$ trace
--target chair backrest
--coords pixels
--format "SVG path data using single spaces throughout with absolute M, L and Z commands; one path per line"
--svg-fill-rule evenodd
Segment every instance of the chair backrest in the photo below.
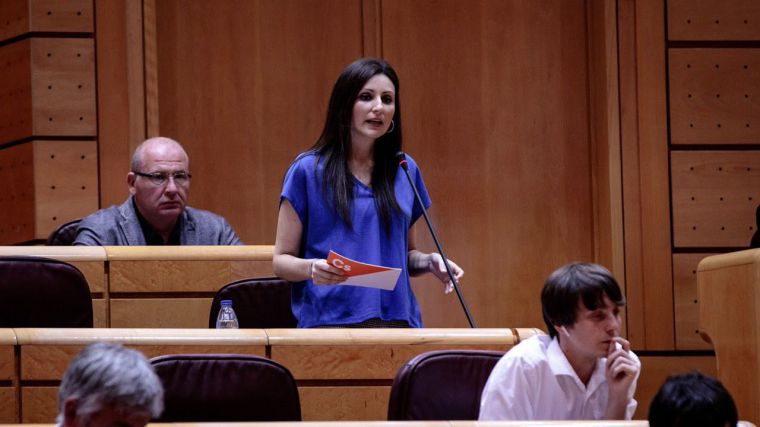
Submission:
M 215 328 L 216 320 L 220 307 L 220 301 L 225 299 L 232 300 L 233 308 L 238 318 L 239 328 L 293 328 L 297 327 L 297 321 L 291 311 L 291 283 L 285 280 L 275 277 L 260 277 L 240 280 L 226 285 L 217 292 L 212 302 L 209 317 L 209 328 Z
M 424 353 L 413 358 L 400 368 L 392 384 L 388 413 L 388 420 L 394 421 L 407 420 L 478 420 L 481 393 L 494 366 L 504 354 L 503 352 L 470 350 L 444 350 Z
M 61 225 L 49 235 L 45 244 L 47 246 L 68 246 L 72 245 L 76 238 L 78 226 L 82 219 L 75 219 Z
M 155 422 L 208 421 L 221 422 L 244 421 L 301 421 L 301 416 L 299 396 L 295 380 L 289 370 L 272 360 L 252 355 L 220 354 L 170 355 L 153 358 L 151 362 L 164 386 L 165 409 L 161 417 Z
M 93 326 L 93 315 L 91 294 L 86 279 L 77 268 L 65 262 L 39 257 L 0 256 L 0 327 L 40 327 L 81 328 Z

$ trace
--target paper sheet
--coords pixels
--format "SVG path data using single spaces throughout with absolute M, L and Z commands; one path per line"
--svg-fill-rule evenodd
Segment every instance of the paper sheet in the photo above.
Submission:
M 395 287 L 402 269 L 396 268 L 391 268 L 378 265 L 363 263 L 345 257 L 331 250 L 328 256 L 327 261 L 330 265 L 343 270 L 348 279 L 340 285 L 362 286 L 387 290 L 393 290 Z

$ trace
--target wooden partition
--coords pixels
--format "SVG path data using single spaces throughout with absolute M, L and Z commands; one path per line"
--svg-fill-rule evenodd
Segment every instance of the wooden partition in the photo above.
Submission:
M 755 249 L 708 257 L 700 262 L 697 276 L 700 305 L 700 328 L 711 340 L 715 349 L 717 361 L 718 376 L 735 399 L 741 417 L 756 423 L 760 422 L 760 330 L 760 250 Z
M 54 247 L 0 246 L 0 255 L 23 255 L 47 257 L 71 263 L 83 272 L 92 292 L 95 327 L 174 328 L 207 328 L 211 301 L 216 291 L 226 284 L 243 278 L 273 275 L 271 265 L 273 246 L 259 246 L 123 247 Z
M 294 375 L 298 383 L 304 420 L 382 420 L 386 418 L 390 386 L 397 370 L 410 358 L 425 351 L 441 349 L 483 349 L 507 351 L 521 340 L 541 332 L 534 329 L 465 329 L 275 330 L 143 329 L 49 329 L 19 328 L 0 330 L 0 394 L 14 396 L 18 388 L 20 402 L 11 399 L 0 404 L 0 422 L 42 423 L 54 420 L 56 413 L 56 393 L 66 367 L 74 356 L 86 345 L 97 341 L 118 342 L 141 351 L 150 357 L 166 354 L 193 353 L 241 353 L 269 357 L 287 367 Z M 17 381 L 14 374 L 15 366 L 19 367 Z M 21 415 L 17 418 L 11 418 L 16 411 Z
M 391 382 L 400 367 L 413 356 L 427 351 L 458 348 L 506 351 L 519 341 L 540 331 L 525 328 L 519 332 L 508 329 L 451 330 L 447 329 L 395 330 L 328 329 L 320 331 L 283 329 L 279 330 L 268 330 L 272 359 L 290 368 L 299 385 L 303 418 L 307 420 L 383 420 L 387 414 Z
M 18 403 L 16 390 L 18 382 L 14 349 L 16 342 L 16 336 L 13 330 L 9 329 L 0 329 L 0 423 L 5 422 L 12 422 L 18 419 L 17 412 Z
M 20 366 L 20 376 L 21 422 L 27 423 L 44 422 L 55 419 L 57 412 L 57 398 L 58 382 L 62 379 L 65 369 L 71 360 L 84 346 L 98 341 L 117 342 L 141 351 L 148 357 L 168 354 L 191 353 L 241 353 L 265 356 L 266 334 L 261 330 L 246 330 L 226 331 L 204 330 L 138 329 L 15 329 L 18 347 L 18 362 Z
M 245 278 L 272 275 L 272 246 L 204 246 L 182 247 L 143 247 L 114 246 L 106 248 L 109 270 L 110 327 L 124 327 L 153 328 L 157 327 L 180 328 L 207 328 L 211 300 L 218 289 L 233 281 Z

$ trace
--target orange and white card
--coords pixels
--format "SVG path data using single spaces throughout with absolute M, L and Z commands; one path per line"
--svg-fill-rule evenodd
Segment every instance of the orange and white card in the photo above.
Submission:
M 326 261 L 331 265 L 344 271 L 344 275 L 349 277 L 342 285 L 347 285 L 368 287 L 386 290 L 393 290 L 395 287 L 402 269 L 396 268 L 391 268 L 378 265 L 364 263 L 350 259 L 331 250 Z

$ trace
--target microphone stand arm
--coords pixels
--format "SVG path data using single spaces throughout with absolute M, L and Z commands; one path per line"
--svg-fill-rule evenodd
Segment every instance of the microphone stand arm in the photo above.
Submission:
M 458 283 L 450 267 L 446 256 L 441 245 L 436 232 L 427 214 L 426 209 L 408 170 L 405 159 L 402 164 L 402 168 L 408 180 L 422 211 L 423 216 L 430 231 L 438 251 L 442 258 L 447 272 L 468 321 L 471 328 L 476 328 L 475 323 L 470 313 L 461 291 Z

